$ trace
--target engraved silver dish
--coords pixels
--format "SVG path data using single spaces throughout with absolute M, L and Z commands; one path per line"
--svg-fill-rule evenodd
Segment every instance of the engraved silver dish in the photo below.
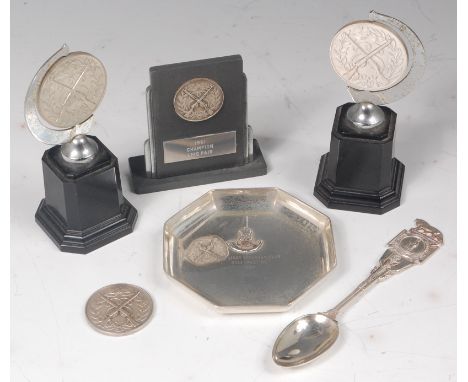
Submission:
M 277 188 L 255 188 L 251 189 L 222 189 L 210 191 L 180 211 L 164 224 L 164 269 L 167 274 L 210 303 L 222 313 L 280 312 L 288 310 L 297 299 L 335 267 L 336 259 L 331 223 L 328 217 L 289 194 Z

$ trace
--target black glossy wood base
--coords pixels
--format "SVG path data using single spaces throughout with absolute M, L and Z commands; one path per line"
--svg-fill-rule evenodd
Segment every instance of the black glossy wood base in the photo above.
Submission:
M 121 213 L 92 227 L 82 230 L 77 230 L 69 229 L 59 214 L 52 208 L 48 207 L 43 198 L 36 213 L 35 218 L 38 224 L 61 251 L 73 253 L 86 254 L 120 238 L 132 232 L 137 219 L 137 210 L 125 199 L 120 208 Z
M 347 103 L 337 108 L 331 135 L 330 151 L 321 157 L 314 190 L 314 195 L 329 208 L 376 214 L 382 214 L 400 205 L 404 174 L 404 165 L 393 156 L 393 143 L 396 121 L 396 113 L 387 107 L 381 106 L 385 116 L 383 122 L 374 129 L 356 129 L 347 116 L 347 111 L 354 103 Z
M 142 194 L 199 185 L 252 177 L 264 175 L 267 173 L 267 166 L 257 140 L 253 139 L 253 157 L 252 161 L 244 165 L 219 169 L 203 171 L 181 175 L 161 178 L 156 178 L 148 177 L 145 168 L 145 159 L 143 155 L 129 158 L 129 162 L 132 175 L 133 191 L 138 194 Z
M 338 187 L 331 181 L 327 178 L 327 165 L 328 153 L 321 157 L 319 169 L 314 190 L 314 194 L 323 204 L 329 208 L 376 214 L 383 214 L 399 206 L 401 197 L 405 166 L 394 157 L 392 161 L 392 178 L 390 187 L 376 192 L 366 192 L 362 190 L 342 188 Z
M 45 197 L 41 202 L 35 216 L 36 221 L 60 250 L 66 252 L 86 254 L 98 248 L 132 232 L 137 218 L 137 210 L 123 197 L 117 158 L 96 137 L 92 137 L 98 145 L 99 150 L 92 162 L 84 163 L 71 163 L 64 160 L 60 152 L 60 146 L 55 146 L 45 152 L 42 159 L 44 179 Z

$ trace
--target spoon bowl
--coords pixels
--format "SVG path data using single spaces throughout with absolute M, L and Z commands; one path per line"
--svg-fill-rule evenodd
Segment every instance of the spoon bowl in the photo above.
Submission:
M 315 313 L 302 316 L 291 322 L 279 335 L 273 347 L 272 354 L 274 362 L 281 366 L 286 367 L 298 366 L 311 361 L 330 348 L 335 342 L 338 336 L 339 332 L 338 322 L 322 313 Z

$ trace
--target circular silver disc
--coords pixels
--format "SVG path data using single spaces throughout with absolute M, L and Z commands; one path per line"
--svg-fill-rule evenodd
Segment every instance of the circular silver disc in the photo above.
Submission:
M 87 302 L 85 310 L 86 316 L 91 326 L 103 334 L 115 336 L 121 336 L 130 334 L 142 328 L 148 321 L 152 315 L 153 307 L 152 297 L 143 289 L 130 284 L 113 284 L 102 288 L 91 295 Z
M 60 59 L 49 69 L 41 83 L 38 96 L 38 109 L 39 113 L 44 120 L 51 125 L 59 129 L 68 129 L 85 121 L 92 115 L 100 103 L 104 95 L 106 86 L 106 72 L 102 63 L 95 57 L 87 53 L 79 52 L 74 52 Z
M 203 121 L 212 117 L 218 113 L 222 106 L 224 101 L 224 94 L 222 88 L 213 80 L 206 78 L 194 78 L 182 84 L 176 92 L 174 98 L 174 108 L 178 116 L 185 120 L 193 122 Z
M 398 35 L 382 24 L 369 21 L 358 21 L 347 25 L 338 31 L 332 40 L 330 48 L 330 59 L 335 72 L 351 87 L 358 90 L 377 91 L 388 89 L 403 80 L 407 74 L 408 60 L 408 53 L 405 45 Z

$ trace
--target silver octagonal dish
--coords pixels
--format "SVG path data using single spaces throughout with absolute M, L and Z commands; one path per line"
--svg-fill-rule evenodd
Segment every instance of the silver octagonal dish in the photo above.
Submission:
M 280 312 L 289 309 L 292 304 L 336 265 L 335 251 L 331 223 L 328 217 L 289 194 L 277 188 L 255 188 L 251 189 L 220 189 L 210 191 L 180 211 L 164 224 L 164 268 L 166 273 L 209 302 L 224 313 Z

